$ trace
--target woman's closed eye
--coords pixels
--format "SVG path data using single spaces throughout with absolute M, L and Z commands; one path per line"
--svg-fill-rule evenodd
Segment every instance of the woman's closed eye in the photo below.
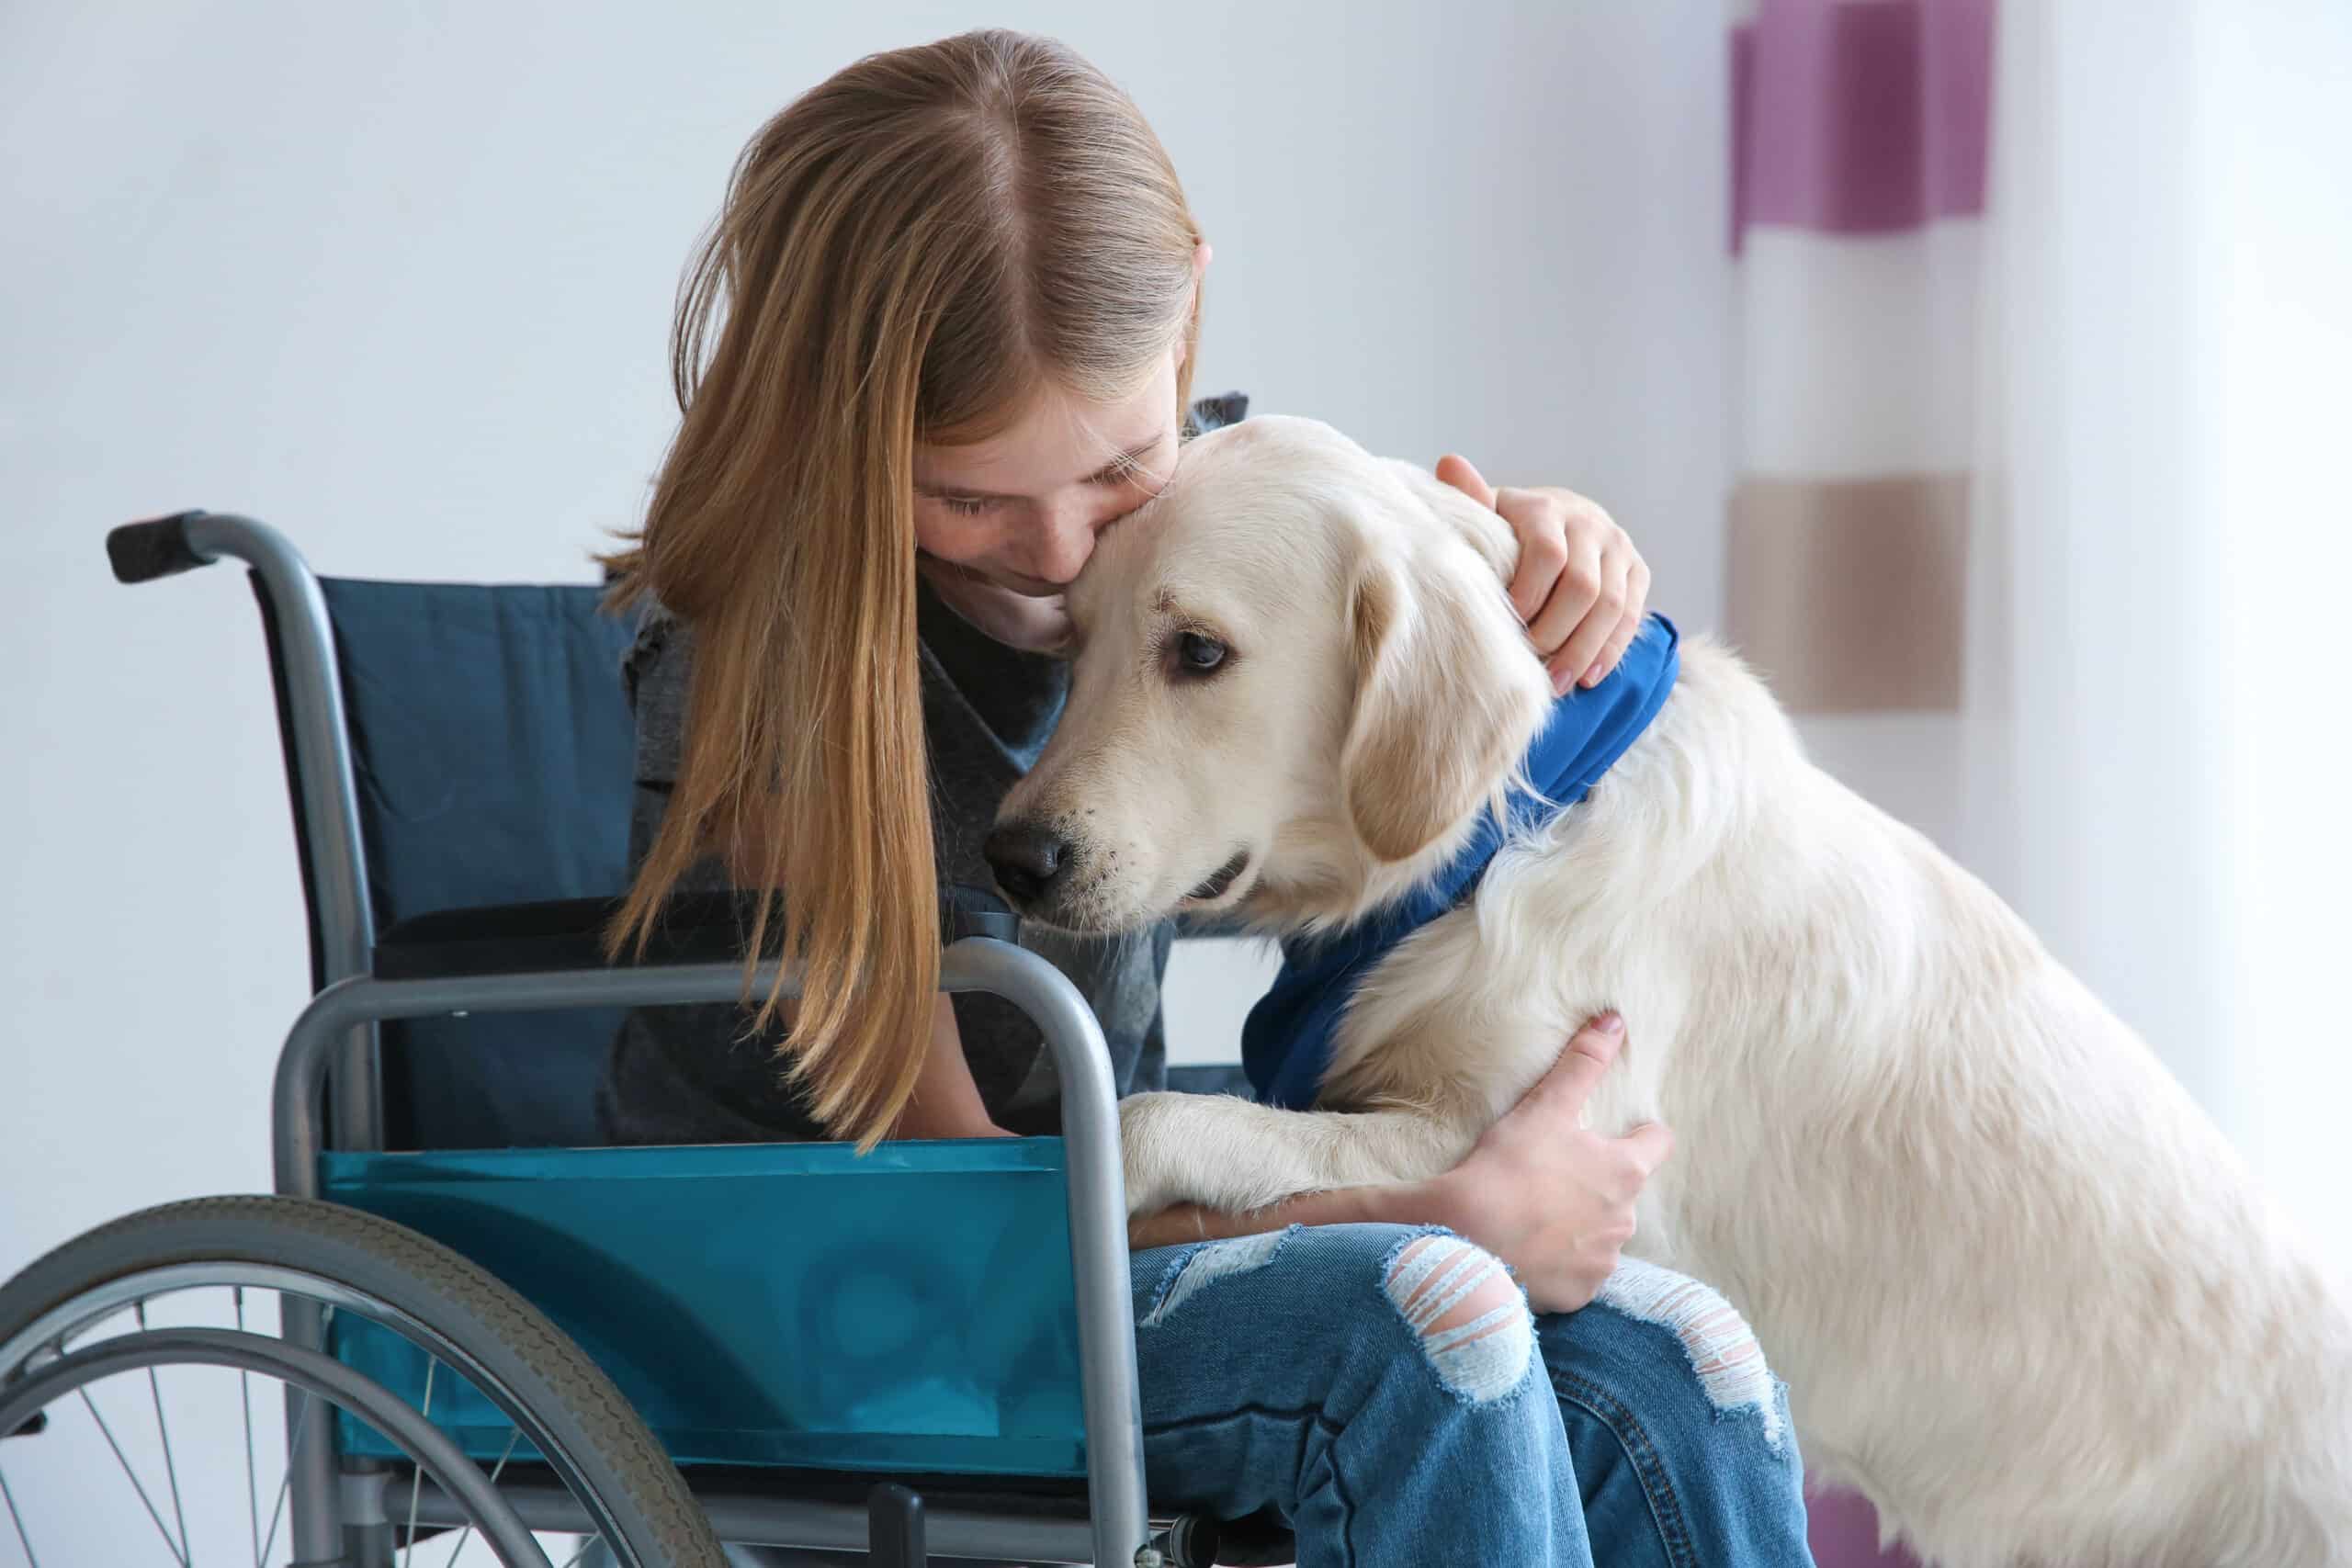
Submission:
M 1129 448 L 1088 478 L 1087 484 L 1099 488 L 1123 488 L 1134 490 L 1146 498 L 1152 496 L 1165 484 L 1169 476 L 1156 468 L 1156 461 L 1170 438 L 1164 434 Z

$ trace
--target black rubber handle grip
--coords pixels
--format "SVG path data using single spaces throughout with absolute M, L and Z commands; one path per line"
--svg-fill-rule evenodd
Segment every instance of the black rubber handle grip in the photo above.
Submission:
M 126 524 L 110 530 L 107 536 L 107 554 L 114 575 L 121 583 L 133 584 L 169 576 L 209 564 L 208 558 L 195 554 L 187 540 L 187 524 L 206 514 L 200 508 L 153 520 Z
M 968 936 L 983 936 L 1017 944 L 1020 922 L 1017 915 L 1003 899 L 988 890 L 956 883 L 943 888 L 941 900 L 942 942 L 946 945 Z

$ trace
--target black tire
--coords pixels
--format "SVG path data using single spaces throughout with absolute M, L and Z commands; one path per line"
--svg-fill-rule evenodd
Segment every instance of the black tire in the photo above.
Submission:
M 254 1196 L 198 1199 L 143 1211 L 85 1234 L 35 1261 L 0 1289 L 0 1342 L 51 1311 L 116 1279 L 168 1264 L 205 1262 L 276 1265 L 334 1281 L 427 1325 L 506 1384 L 613 1521 L 616 1554 L 638 1568 L 728 1568 L 724 1551 L 673 1464 L 610 1380 L 548 1319 L 493 1277 L 457 1253 L 392 1222 L 334 1204 L 290 1197 Z

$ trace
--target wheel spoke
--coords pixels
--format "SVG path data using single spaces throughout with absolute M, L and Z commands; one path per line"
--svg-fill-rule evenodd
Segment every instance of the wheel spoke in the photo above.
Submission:
M 571 1558 L 567 1560 L 561 1568 L 576 1568 L 585 1556 L 589 1550 L 601 1540 L 601 1535 L 593 1534 L 584 1538 Z
M 520 1427 L 516 1427 L 511 1434 L 503 1450 L 489 1477 L 490 1483 L 494 1486 L 512 1455 L 521 1437 Z M 453 1568 L 468 1539 L 473 1533 L 473 1525 L 469 1520 L 461 1531 L 444 1568 Z
M 175 1561 L 187 1568 L 187 1561 L 122 1450 L 103 1416 L 97 1410 L 85 1389 L 76 1389 L 75 1393 L 91 1415 L 158 1530 L 164 1537 Z
M 294 1461 L 300 1456 L 301 1443 L 311 1428 L 311 1415 L 320 1403 L 305 1390 L 302 1393 L 301 1413 L 296 1419 L 296 1427 L 288 1446 L 288 1460 L 277 1497 L 267 1532 L 257 1555 L 257 1561 L 264 1561 L 274 1543 L 276 1532 L 287 1501 Z M 336 1310 L 329 1305 L 321 1315 L 320 1329 L 322 1341 Z
M 245 1459 L 248 1477 L 249 1524 L 255 1568 L 263 1568 L 260 1528 L 258 1515 L 256 1462 L 253 1435 L 249 1372 L 241 1367 L 239 1372 L 241 1390 L 241 1407 L 243 1424 Z M 243 1287 L 232 1287 L 237 1330 L 242 1333 L 245 1328 Z
M 4 1472 L 0 1472 L 0 1500 L 5 1502 L 21 1546 L 25 1553 L 29 1568 L 39 1568 L 38 1559 L 31 1547 L 28 1534 L 6 1483 Z
M 423 1468 L 421 1464 L 413 1468 L 412 1491 L 406 1530 L 406 1544 L 401 1548 L 404 1557 L 413 1557 Z M 429 1421 L 433 1396 L 435 1375 L 437 1369 L 437 1359 L 428 1357 L 426 1376 L 421 1413 Z
M 261 1545 L 259 1555 L 264 1561 L 274 1543 L 276 1532 L 286 1504 L 293 1464 L 300 1455 L 301 1444 L 311 1427 L 311 1415 L 319 1402 L 306 1391 L 302 1391 L 302 1404 L 294 1436 L 289 1445 L 288 1465 L 278 1491 L 267 1531 Z
M 157 1420 L 159 1436 L 167 1470 L 167 1476 L 180 1543 L 178 1554 L 183 1564 L 192 1563 L 192 1555 L 168 1433 L 168 1426 L 161 1399 L 157 1371 L 151 1367 L 147 1374 Z M 142 1301 L 134 1305 L 134 1315 L 141 1333 L 147 1332 L 146 1306 Z

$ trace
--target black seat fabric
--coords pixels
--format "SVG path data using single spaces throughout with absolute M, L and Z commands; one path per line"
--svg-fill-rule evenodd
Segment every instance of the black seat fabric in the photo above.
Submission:
M 413 918 L 452 909 L 610 898 L 626 886 L 634 735 L 618 667 L 631 633 L 628 623 L 599 613 L 597 587 L 414 584 L 322 580 L 336 644 L 377 931 L 389 938 Z M 450 1148 L 582 1145 L 596 1142 L 593 1090 L 619 1016 L 610 1010 L 418 1020 L 381 1026 L 387 1140 L 391 1147 Z

